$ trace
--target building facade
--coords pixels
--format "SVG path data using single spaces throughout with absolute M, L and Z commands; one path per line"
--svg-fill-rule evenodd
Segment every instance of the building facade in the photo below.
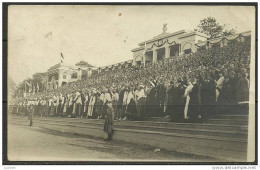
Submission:
M 251 36 L 251 31 L 243 32 L 238 34 L 226 36 L 219 37 L 214 39 L 209 39 L 209 37 L 204 34 L 194 31 L 188 31 L 182 30 L 172 33 L 167 33 L 167 28 L 165 24 L 163 30 L 163 31 L 160 35 L 156 36 L 149 40 L 139 43 L 139 47 L 132 50 L 133 54 L 133 59 L 125 61 L 111 65 L 100 67 L 95 67 L 82 64 L 82 65 L 69 66 L 58 64 L 48 69 L 47 80 L 47 89 L 56 89 L 69 83 L 74 81 L 87 79 L 88 76 L 89 78 L 92 74 L 96 74 L 113 70 L 123 68 L 149 63 L 155 63 L 160 60 L 178 56 L 185 54 L 194 53 L 201 49 L 208 49 L 212 46 L 216 46 L 223 47 L 227 45 L 229 40 L 234 40 L 243 41 L 243 37 Z
M 207 41 L 208 36 L 204 34 L 198 32 L 181 30 L 173 33 L 167 33 L 167 28 L 165 23 L 163 30 L 163 31 L 160 35 L 156 36 L 151 39 L 144 42 L 138 43 L 139 47 L 132 50 L 133 54 L 133 65 L 139 65 L 142 63 L 156 62 L 163 59 L 190 53 L 193 52 L 193 53 L 197 51 L 197 49 L 196 45 L 198 42 Z
M 247 36 L 251 36 L 251 31 L 248 31 L 233 35 L 226 36 L 222 36 L 217 38 L 211 39 L 206 35 L 199 32 L 193 31 L 188 31 L 182 30 L 172 33 L 166 33 L 167 29 L 166 24 L 164 24 L 163 31 L 160 35 L 156 36 L 151 39 L 144 42 L 138 43 L 139 47 L 132 50 L 133 54 L 133 58 L 132 63 L 133 66 L 149 63 L 156 63 L 157 61 L 185 54 L 193 53 L 197 52 L 200 48 L 204 48 L 209 49 L 212 45 L 216 45 L 221 47 L 226 46 L 229 40 L 237 39 L 239 41 L 243 41 L 243 37 Z
M 65 85 L 71 82 L 78 81 L 76 80 L 81 80 L 87 77 L 91 76 L 93 71 L 97 70 L 97 68 L 95 67 L 77 66 L 70 66 L 64 65 L 60 63 L 61 64 L 57 64 L 49 69 L 48 68 L 47 75 L 47 88 L 48 90 L 57 89 L 57 88 Z

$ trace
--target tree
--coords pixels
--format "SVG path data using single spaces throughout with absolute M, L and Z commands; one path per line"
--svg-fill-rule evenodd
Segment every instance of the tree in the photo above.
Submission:
M 77 63 L 76 66 L 89 67 L 94 67 L 92 65 L 85 61 L 81 61 Z
M 236 30 L 232 28 L 231 30 L 227 30 L 223 31 L 223 35 L 225 36 L 232 35 L 236 33 Z
M 201 20 L 200 19 L 200 23 L 197 27 L 199 28 L 194 30 L 199 32 L 204 33 L 209 36 L 211 37 L 209 38 L 215 38 L 219 36 L 224 36 L 233 34 L 237 31 L 234 29 L 228 30 L 226 29 L 225 28 L 225 25 L 220 25 L 214 17 L 208 17 Z M 224 28 L 225 30 L 224 32 Z
M 47 80 L 47 74 L 46 72 L 44 73 L 36 73 L 31 77 L 33 77 L 33 81 L 34 87 L 40 86 L 39 87 L 39 89 L 37 90 L 41 91 L 46 90 Z

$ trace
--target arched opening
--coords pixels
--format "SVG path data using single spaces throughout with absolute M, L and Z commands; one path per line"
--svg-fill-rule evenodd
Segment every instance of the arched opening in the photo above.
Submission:
M 188 42 L 189 43 L 185 43 L 183 46 L 182 50 L 184 54 L 188 54 L 192 52 L 192 44 Z
M 73 79 L 77 79 L 77 73 L 76 72 L 72 74 L 71 77 Z
M 171 46 L 170 47 L 170 57 L 175 57 L 179 56 L 179 52 L 180 44 L 176 44 Z

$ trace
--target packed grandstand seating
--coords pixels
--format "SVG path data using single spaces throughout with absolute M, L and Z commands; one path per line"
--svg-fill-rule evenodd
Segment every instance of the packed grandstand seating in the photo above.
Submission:
M 56 89 L 29 95 L 25 98 L 19 98 L 14 100 L 12 104 L 12 113 L 17 114 L 27 114 L 32 111 L 37 116 L 61 116 L 65 117 L 98 118 L 104 118 L 106 110 L 106 101 L 112 101 L 115 114 L 115 119 L 134 120 L 144 120 L 150 117 L 170 117 L 172 121 L 182 122 L 183 121 L 201 121 L 206 119 L 208 115 L 221 113 L 225 113 L 236 110 L 238 114 L 241 112 L 241 105 L 249 100 L 249 87 L 250 41 L 250 36 L 245 38 L 243 42 L 235 40 L 229 41 L 227 46 L 213 45 L 208 49 L 200 47 L 197 52 L 161 60 L 156 63 L 148 63 L 144 66 L 135 66 L 124 68 L 118 68 L 93 74 L 85 80 L 76 81 Z

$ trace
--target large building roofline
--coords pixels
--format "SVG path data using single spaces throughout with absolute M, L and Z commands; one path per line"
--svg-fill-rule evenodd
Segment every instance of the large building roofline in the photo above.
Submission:
M 209 41 L 210 43 L 214 43 L 219 41 L 224 38 L 230 39 L 228 38 L 233 38 L 241 34 L 241 35 L 246 36 L 251 35 L 251 31 L 249 30 L 250 31 L 246 31 L 234 34 L 235 35 L 221 36 L 216 38 L 210 39 L 206 41 L 198 42 L 197 45 L 199 45 L 199 46 L 204 44 Z
M 142 42 L 138 44 L 140 47 L 135 48 L 130 51 L 134 52 L 137 51 L 144 50 L 144 47 L 143 47 L 145 43 L 149 43 L 162 39 L 177 35 L 177 39 L 178 37 L 179 39 L 194 35 L 196 35 L 204 38 L 208 38 L 210 37 L 205 34 L 195 31 L 189 31 L 182 29 L 184 30 L 177 31 L 173 33 L 163 33 L 157 36 L 156 36 L 152 39 Z
M 169 33 L 164 35 L 159 35 L 155 37 L 152 39 L 142 42 L 138 44 L 140 46 L 145 45 L 143 44 L 152 42 L 165 38 L 172 36 L 182 34 L 187 32 L 185 30 L 181 30 L 173 33 Z

